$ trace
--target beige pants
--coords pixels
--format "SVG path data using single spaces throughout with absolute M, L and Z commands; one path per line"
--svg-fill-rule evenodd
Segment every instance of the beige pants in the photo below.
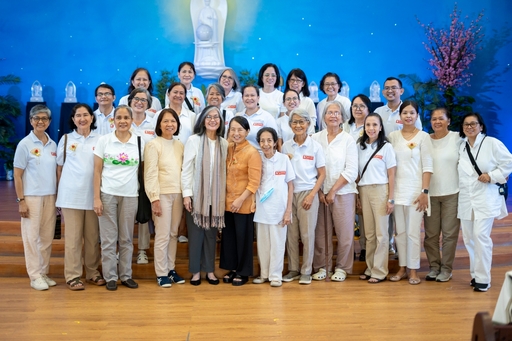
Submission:
M 399 255 L 399 266 L 403 267 L 406 266 L 410 269 L 420 269 L 421 238 L 420 234 L 421 224 L 424 214 L 425 213 L 416 211 L 417 205 L 406 206 L 402 205 L 395 205 L 395 209 L 396 239 L 397 250 Z
M 62 212 L 65 220 L 65 250 L 64 273 L 66 282 L 78 277 L 81 277 L 83 272 L 82 259 L 82 243 L 83 245 L 83 263 L 85 266 L 86 278 L 91 279 L 95 278 L 101 274 L 98 270 L 101 260 L 100 255 L 99 232 L 99 224 L 97 214 L 92 210 L 85 210 L 62 208 Z
M 45 196 L 25 196 L 25 201 L 29 211 L 29 218 L 21 218 L 21 228 L 27 272 L 31 280 L 35 280 L 41 276 L 48 274 L 52 243 L 54 235 L 56 218 L 55 195 L 49 195 Z

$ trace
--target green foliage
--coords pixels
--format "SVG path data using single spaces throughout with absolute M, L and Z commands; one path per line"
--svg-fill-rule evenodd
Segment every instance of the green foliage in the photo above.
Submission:
M 258 78 L 258 74 L 257 73 L 253 73 L 252 75 L 251 71 L 247 70 L 248 69 L 244 69 L 240 71 L 239 78 L 241 85 L 241 86 L 252 85 L 257 85 Z
M 21 78 L 17 76 L 10 74 L 6 76 L 0 76 L 0 85 L 8 85 L 17 84 L 21 82 Z
M 21 110 L 19 102 L 11 95 L 7 95 L 5 96 L 0 96 L 0 159 L 4 160 L 7 169 L 13 169 L 13 164 L 14 152 L 16 147 L 17 141 L 15 141 L 15 124 L 14 120 L 21 115 Z M 15 84 L 20 82 L 20 78 L 9 75 L 8 76 L 0 77 L 0 84 Z
M 420 118 L 424 127 L 430 127 L 430 115 L 433 110 L 439 107 L 446 107 L 452 116 L 451 123 L 449 129 L 455 131 L 459 130 L 461 119 L 465 114 L 473 111 L 471 104 L 475 102 L 474 97 L 458 95 L 456 88 L 450 87 L 443 91 L 439 86 L 438 81 L 432 78 L 424 82 L 415 74 L 406 75 L 405 73 L 398 76 L 413 87 L 414 94 L 406 99 L 416 101 L 418 105 Z
M 166 91 L 172 83 L 179 82 L 179 79 L 173 73 L 173 71 L 169 71 L 164 69 L 160 73 L 161 77 L 160 78 L 155 84 L 155 94 L 154 94 L 160 101 L 163 105 L 165 102 Z

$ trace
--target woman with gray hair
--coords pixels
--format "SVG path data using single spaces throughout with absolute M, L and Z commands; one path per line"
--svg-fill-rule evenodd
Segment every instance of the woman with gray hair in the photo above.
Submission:
M 30 111 L 30 122 L 33 128 L 29 135 L 20 141 L 16 149 L 14 159 L 14 181 L 21 220 L 21 229 L 26 266 L 31 283 L 31 287 L 37 290 L 46 290 L 51 286 L 55 286 L 56 282 L 48 277 L 51 250 L 56 218 L 55 202 L 56 198 L 56 155 L 57 145 L 45 131 L 49 127 L 51 120 L 51 112 L 45 105 L 36 105 Z
M 330 275 L 333 250 L 332 246 L 333 226 L 337 237 L 337 253 L 335 270 L 330 280 L 341 282 L 345 280 L 348 273 L 352 273 L 353 263 L 353 244 L 356 195 L 357 194 L 356 181 L 358 174 L 358 152 L 356 146 L 356 142 L 349 133 L 345 132 L 342 127 L 348 116 L 342 104 L 338 101 L 326 102 L 322 117 L 322 122 L 326 128 L 311 137 L 320 144 L 325 154 L 325 160 L 326 178 L 322 188 L 319 192 L 320 206 L 318 211 L 319 221 L 315 234 L 315 253 L 313 267 L 317 272 L 312 277 L 316 280 L 322 280 L 326 278 L 328 271 Z
M 218 82 L 222 87 L 225 93 L 225 98 L 221 105 L 221 109 L 228 110 L 234 113 L 241 112 L 244 108 L 242 100 L 242 96 L 239 91 L 240 87 L 240 82 L 237 75 L 233 69 L 228 67 L 223 71 L 219 77 Z
M 181 177 L 181 182 L 183 201 L 186 211 L 189 241 L 189 271 L 193 274 L 190 283 L 196 286 L 201 284 L 201 271 L 207 272 L 207 282 L 216 286 L 219 282 L 214 273 L 215 261 L 216 239 L 217 231 L 225 226 L 224 221 L 226 186 L 226 160 L 228 143 L 223 137 L 224 124 L 218 108 L 210 105 L 205 108 L 199 118 L 198 130 L 196 134 L 192 135 L 185 146 Z
M 218 108 L 221 115 L 224 123 L 223 136 L 227 138 L 227 128 L 231 119 L 234 117 L 235 112 L 229 109 L 223 108 L 222 105 L 225 99 L 225 92 L 223 87 L 218 83 L 213 83 L 208 86 L 206 96 L 206 100 L 208 105 L 212 105 Z M 197 133 L 197 130 L 201 128 L 199 127 L 196 121 L 196 125 L 194 129 L 194 133 Z
M 295 136 L 283 144 L 281 153 L 289 155 L 296 177 L 293 181 L 294 191 L 292 202 L 292 223 L 288 226 L 286 247 L 288 255 L 288 273 L 281 279 L 287 283 L 299 278 L 299 284 L 310 284 L 314 251 L 315 230 L 317 222 L 319 200 L 318 193 L 325 179 L 325 158 L 322 146 L 308 135 L 308 130 L 311 123 L 309 114 L 304 109 L 294 109 L 290 114 L 289 123 Z M 299 237 L 303 244 L 303 264 L 299 269 Z

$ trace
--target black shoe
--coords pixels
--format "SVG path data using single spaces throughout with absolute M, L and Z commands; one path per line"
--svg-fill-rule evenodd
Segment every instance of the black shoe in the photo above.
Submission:
M 248 282 L 248 276 L 244 276 L 236 275 L 235 278 L 238 281 L 233 280 L 232 283 L 233 286 L 241 286 Z
M 475 284 L 473 290 L 476 292 L 487 292 L 488 290 L 491 286 L 490 284 L 483 284 L 475 282 Z
M 199 286 L 201 283 L 201 278 L 197 279 L 199 280 L 192 280 L 191 278 L 190 283 L 190 284 L 194 286 Z
M 207 280 L 210 285 L 218 285 L 220 283 L 219 279 L 216 279 L 214 280 L 207 277 Z
M 226 283 L 231 283 L 233 282 L 233 278 L 235 278 L 236 274 L 236 272 L 234 271 L 232 271 L 230 272 L 223 277 L 223 282 Z
M 473 278 L 470 283 L 471 288 L 472 287 L 475 287 L 475 283 L 476 283 L 474 278 Z
M 133 289 L 138 288 L 138 284 L 132 279 L 130 278 L 125 281 L 121 281 L 121 284 L 129 288 Z
M 110 291 L 114 291 L 117 290 L 117 281 L 113 280 L 106 282 L 106 289 Z
M 359 256 L 359 261 L 364 261 L 362 262 L 366 261 L 366 250 L 364 249 L 362 249 Z

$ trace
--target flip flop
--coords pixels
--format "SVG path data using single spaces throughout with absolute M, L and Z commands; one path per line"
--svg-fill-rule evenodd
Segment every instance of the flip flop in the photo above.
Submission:
M 382 279 L 374 278 L 373 277 L 368 280 L 368 283 L 373 284 L 382 283 L 380 282 L 386 281 L 387 278 L 386 277 Z

